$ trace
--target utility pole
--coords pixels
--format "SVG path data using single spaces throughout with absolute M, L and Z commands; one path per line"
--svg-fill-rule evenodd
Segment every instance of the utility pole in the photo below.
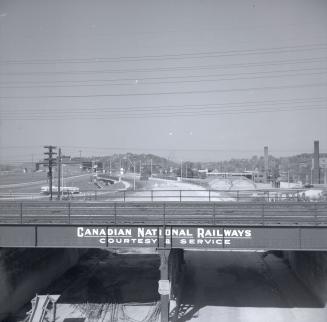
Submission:
M 32 173 L 32 179 L 34 177 L 33 173 L 34 175 L 34 155 L 32 152 L 32 158 L 31 156 L 32 161 L 31 159 L 32 163 L 31 167 Z
M 49 170 L 48 174 L 49 182 L 49 186 L 50 200 L 52 200 L 53 193 L 52 188 L 52 184 L 53 184 L 52 180 L 53 178 L 52 173 L 52 169 L 56 162 L 54 160 L 53 156 L 58 153 L 55 153 L 53 150 L 57 147 L 49 145 L 51 146 L 44 146 L 45 149 L 48 149 L 48 152 L 45 152 L 43 153 L 49 157 L 44 159 L 46 161 L 48 161 L 48 166 Z
M 59 148 L 58 153 L 57 170 L 58 168 L 58 192 L 57 199 L 60 200 L 61 198 L 61 166 L 62 162 L 61 157 L 61 148 Z
M 136 188 L 136 162 L 135 160 L 133 164 L 132 164 L 134 169 L 133 182 L 133 189 L 135 192 Z
M 150 169 L 151 173 L 151 177 L 152 177 L 153 165 L 153 163 L 152 158 L 150 161 L 150 166 L 151 164 L 150 168 L 151 170 Z
M 268 181 L 269 165 L 269 161 L 268 146 L 265 146 L 264 149 L 264 178 L 266 184 Z
M 136 160 L 133 160 L 133 163 L 127 156 L 123 159 L 128 160 L 129 164 L 131 164 L 133 168 L 133 189 L 135 192 L 136 188 Z M 130 167 L 129 168 L 130 170 Z

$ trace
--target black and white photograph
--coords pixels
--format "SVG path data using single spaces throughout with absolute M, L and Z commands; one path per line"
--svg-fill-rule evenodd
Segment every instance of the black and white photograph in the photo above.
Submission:
M 327 322 L 327 0 L 0 0 L 0 322 Z

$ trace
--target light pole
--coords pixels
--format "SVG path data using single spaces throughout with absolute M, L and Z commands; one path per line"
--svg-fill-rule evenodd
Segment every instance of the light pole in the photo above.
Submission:
M 61 163 L 61 167 L 62 181 L 62 187 L 65 187 L 64 180 L 64 168 L 65 164 Z
M 133 179 L 133 188 L 134 192 L 136 189 L 135 175 L 136 176 L 135 162 L 133 162 L 127 157 L 123 158 L 127 160 L 132 164 L 134 172 Z

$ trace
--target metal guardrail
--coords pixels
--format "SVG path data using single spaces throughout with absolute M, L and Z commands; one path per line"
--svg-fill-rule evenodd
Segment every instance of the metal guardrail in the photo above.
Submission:
M 27 225 L 41 224 L 86 225 L 106 224 L 112 225 L 218 225 L 248 226 L 249 225 L 272 226 L 327 226 L 327 202 L 311 203 L 289 202 L 275 202 L 271 203 L 261 202 L 250 203 L 246 202 L 144 202 L 63 202 L 38 202 L 26 201 L 24 202 L 0 202 L 0 225 L 12 224 Z

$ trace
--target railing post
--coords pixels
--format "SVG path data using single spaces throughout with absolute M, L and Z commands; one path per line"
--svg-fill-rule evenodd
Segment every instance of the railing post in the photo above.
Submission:
M 97 191 L 95 189 L 95 200 L 97 200 Z
M 268 203 L 270 201 L 269 194 L 269 190 L 267 195 L 268 201 L 267 199 Z
M 165 228 L 166 219 L 165 217 L 166 215 L 166 205 L 167 204 L 163 203 L 163 220 L 164 218 L 163 224 Z
M 263 203 L 262 208 L 262 224 L 264 227 L 265 223 L 265 203 Z
M 126 199 L 126 190 L 124 190 L 123 193 L 123 200 L 125 203 Z
M 165 219 L 166 215 L 166 205 L 167 204 L 163 203 L 163 239 L 164 237 L 163 245 L 165 249 L 166 247 L 166 217 Z
M 71 204 L 69 201 L 68 206 L 68 222 L 70 225 L 71 221 Z
M 209 202 L 211 202 L 211 190 L 209 188 Z
M 216 225 L 215 209 L 215 203 L 213 203 L 213 225 Z
M 117 205 L 115 201 L 114 206 L 114 223 L 116 226 L 117 222 Z
M 23 204 L 21 201 L 20 206 L 20 223 L 23 224 Z
M 239 190 L 237 190 L 237 202 L 239 202 Z
M 182 190 L 180 190 L 180 203 L 182 200 Z
M 151 190 L 151 202 L 153 202 L 153 190 Z

